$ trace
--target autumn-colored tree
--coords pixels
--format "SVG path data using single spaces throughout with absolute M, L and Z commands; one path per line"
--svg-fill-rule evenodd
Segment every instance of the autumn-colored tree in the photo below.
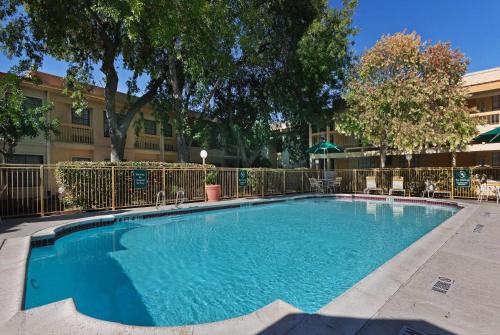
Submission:
M 380 149 L 380 166 L 384 167 L 388 149 L 391 148 L 402 153 L 413 153 L 422 152 L 429 147 L 455 152 L 470 141 L 476 133 L 476 122 L 468 116 L 469 112 L 466 102 L 467 94 L 460 82 L 467 69 L 467 61 L 463 54 L 451 48 L 448 43 L 439 43 L 432 45 L 423 42 L 416 33 L 398 33 L 394 35 L 384 36 L 364 54 L 354 68 L 354 72 L 346 90 L 345 97 L 348 106 L 337 124 L 340 131 L 354 135 L 367 144 L 377 145 Z

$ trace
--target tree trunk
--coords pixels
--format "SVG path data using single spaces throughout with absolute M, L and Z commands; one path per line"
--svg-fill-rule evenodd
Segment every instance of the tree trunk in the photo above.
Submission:
M 178 161 L 182 163 L 188 163 L 190 159 L 190 152 L 188 142 L 186 138 L 186 137 L 181 134 L 178 133 L 177 137 L 176 135 L 177 143 L 178 157 Z
M 385 168 L 385 164 L 387 152 L 387 145 L 383 144 L 380 147 L 380 168 Z
M 172 50 L 169 51 L 168 59 L 170 79 L 170 83 L 172 88 L 173 98 L 174 101 L 172 105 L 176 120 L 176 135 L 178 150 L 178 162 L 185 163 L 189 162 L 189 147 L 185 132 L 186 124 L 187 112 L 184 108 L 183 99 L 178 77 L 177 74 L 177 63 L 174 52 L 175 46 L 172 44 Z
M 107 50 L 106 58 L 101 68 L 102 71 L 105 75 L 106 81 L 104 93 L 105 99 L 106 117 L 109 124 L 109 128 L 111 144 L 111 151 L 110 158 L 111 162 L 122 161 L 124 158 L 124 151 L 126 139 L 126 130 L 128 127 L 123 132 L 119 124 L 116 113 L 116 95 L 118 84 L 118 76 L 114 66 L 114 55 L 113 50 Z
M 111 149 L 111 153 L 110 158 L 111 162 L 115 162 L 124 160 L 124 153 L 127 135 L 127 131 L 125 129 L 124 133 L 121 129 L 116 129 L 112 132 L 110 128 Z
M 452 167 L 456 167 L 456 151 L 452 151 L 452 159 L 451 164 L 452 162 Z

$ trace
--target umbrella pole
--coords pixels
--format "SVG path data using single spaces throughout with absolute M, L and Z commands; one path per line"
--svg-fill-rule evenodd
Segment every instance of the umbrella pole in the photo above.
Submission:
M 323 178 L 326 178 L 326 159 L 327 161 L 326 154 L 326 149 L 322 149 L 324 150 L 324 173 Z

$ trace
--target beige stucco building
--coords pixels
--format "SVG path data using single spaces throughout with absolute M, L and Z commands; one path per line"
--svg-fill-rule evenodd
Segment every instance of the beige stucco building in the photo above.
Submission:
M 8 163 L 47 164 L 52 164 L 62 161 L 89 160 L 97 161 L 108 160 L 110 156 L 110 138 L 105 114 L 104 93 L 103 89 L 98 87 L 93 88 L 86 96 L 89 107 L 88 111 L 80 114 L 72 112 L 72 100 L 63 93 L 63 78 L 40 72 L 36 75 L 42 83 L 35 85 L 28 82 L 22 82 L 22 88 L 27 99 L 26 103 L 36 105 L 50 100 L 54 105 L 54 109 L 48 117 L 52 119 L 58 118 L 60 122 L 59 134 L 47 140 L 42 137 L 33 139 L 25 138 L 15 147 L 15 155 L 9 159 Z M 177 162 L 177 147 L 175 135 L 175 128 L 169 125 L 168 129 L 162 130 L 159 122 L 155 120 L 151 106 L 147 106 L 140 111 L 144 117 L 144 125 L 138 136 L 135 135 L 133 123 L 141 117 L 137 114 L 128 131 L 125 153 L 125 159 L 129 161 L 154 161 Z M 207 162 L 222 166 L 238 166 L 238 158 L 234 150 L 207 149 L 209 153 Z M 200 153 L 201 147 L 192 146 L 189 159 L 193 162 L 201 162 Z M 117 96 L 117 111 L 121 108 L 126 101 L 127 95 L 120 92 Z
M 471 117 L 481 118 L 483 125 L 477 130 L 481 133 L 500 126 L 500 67 L 471 73 L 464 76 L 463 82 L 470 95 L 468 102 L 470 107 L 476 107 L 477 112 L 470 115 Z M 310 146 L 320 142 L 322 138 L 326 139 L 343 147 L 345 151 L 341 153 L 327 153 L 327 169 L 354 169 L 379 167 L 380 163 L 379 153 L 377 148 L 361 145 L 360 141 L 351 136 L 342 135 L 335 131 L 333 123 L 324 129 L 315 129 L 310 126 L 309 131 L 309 142 Z M 471 144 L 463 151 L 457 154 L 457 166 L 474 166 L 481 165 L 500 166 L 500 143 Z M 451 153 L 441 153 L 430 150 L 424 154 L 412 155 L 410 165 L 418 167 L 442 167 L 451 166 L 452 160 Z M 385 167 L 408 167 L 406 156 L 393 152 L 388 155 Z M 310 164 L 323 166 L 323 155 L 310 155 Z

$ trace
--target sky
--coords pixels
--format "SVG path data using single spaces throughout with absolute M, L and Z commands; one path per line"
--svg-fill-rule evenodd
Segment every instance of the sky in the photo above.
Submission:
M 373 46 L 380 37 L 385 34 L 390 34 L 406 30 L 408 32 L 416 31 L 423 39 L 432 42 L 450 42 L 453 47 L 463 52 L 470 59 L 469 72 L 495 67 L 500 67 L 500 26 L 498 17 L 500 12 L 500 0 L 360 0 L 354 18 L 354 24 L 360 31 L 354 39 L 354 48 L 357 54 L 361 54 L 365 50 Z M 49 73 L 63 76 L 67 68 L 66 64 L 47 57 L 41 70 Z M 5 72 L 14 64 L 16 60 L 9 60 L 0 52 L 0 71 Z M 125 82 L 127 73 L 122 70 L 118 72 L 120 77 L 119 90 L 125 93 L 126 89 Z M 330 6 L 338 6 L 342 0 L 329 0 Z M 103 86 L 102 80 L 97 80 L 96 84 Z

